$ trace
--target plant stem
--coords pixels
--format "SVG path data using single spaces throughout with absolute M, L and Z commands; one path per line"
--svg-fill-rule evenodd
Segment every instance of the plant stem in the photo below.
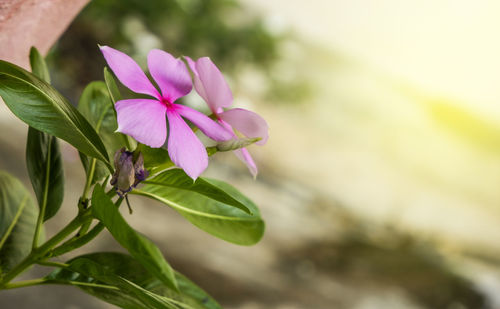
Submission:
M 101 284 L 92 283 L 82 282 L 72 281 L 69 281 L 65 282 L 59 282 L 61 283 L 65 283 L 73 285 L 77 285 L 93 287 L 111 289 L 115 290 L 119 290 L 119 288 L 118 287 Z
M 103 230 L 105 226 L 100 222 L 94 226 L 88 233 L 70 239 L 59 246 L 51 250 L 48 256 L 53 257 L 59 256 L 68 252 L 75 249 L 83 246 L 92 240 Z M 118 198 L 115 203 L 116 207 L 120 207 L 120 206 L 124 198 Z
M 31 286 L 43 284 L 66 284 L 80 286 L 86 286 L 91 287 L 111 289 L 115 290 L 119 290 L 119 288 L 112 286 L 102 284 L 92 283 L 73 281 L 60 281 L 43 278 L 38 279 L 26 280 L 5 284 L 1 289 L 11 289 Z
M 51 261 L 38 261 L 37 264 L 44 266 L 49 266 L 54 267 L 65 268 L 69 266 L 69 264 L 62 263 Z
M 47 279 L 41 278 L 37 279 L 36 279 L 21 281 L 10 283 L 5 284 L 2 288 L 3 289 L 11 289 L 24 287 L 42 284 L 45 283 L 46 283 Z
M 96 224 L 89 232 L 84 235 L 77 238 L 71 239 L 57 247 L 50 252 L 49 256 L 54 257 L 59 256 L 68 252 L 72 250 L 80 247 L 86 244 L 96 237 L 104 228 L 104 225 L 101 223 Z
M 82 199 L 87 199 L 87 196 L 91 187 L 97 161 L 97 159 L 93 158 L 92 157 L 90 168 L 88 173 L 86 182 L 83 193 L 82 194 Z
M 45 174 L 44 189 L 42 200 L 42 202 L 39 213 L 36 226 L 32 245 L 32 249 L 34 249 L 38 246 L 39 236 L 43 225 L 47 203 L 49 186 L 50 170 L 51 164 L 50 166 L 52 147 L 52 143 L 53 142 L 49 141 L 47 153 L 47 161 Z
M 81 227 L 79 231 L 77 233 L 75 237 L 79 237 L 87 233 L 87 232 L 89 228 L 92 223 L 92 220 L 87 220 L 89 221 L 84 222 Z

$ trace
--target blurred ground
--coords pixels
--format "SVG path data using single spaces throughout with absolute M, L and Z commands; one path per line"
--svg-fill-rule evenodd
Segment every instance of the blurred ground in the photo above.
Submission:
M 156 203 L 132 197 L 134 215 L 124 214 L 132 225 L 161 245 L 164 253 L 174 267 L 190 277 L 206 289 L 227 308 L 455 308 L 486 308 L 484 295 L 470 283 L 451 271 L 442 256 L 434 250 L 432 245 L 388 227 L 367 224 L 352 216 L 344 206 L 299 182 L 286 180 L 275 173 L 266 175 L 265 167 L 259 182 L 254 182 L 237 160 L 219 157 L 207 175 L 230 180 L 259 204 L 267 224 L 266 236 L 258 245 L 251 247 L 240 247 L 223 242 L 198 230 L 172 211 Z M 4 291 L 0 303 L 2 308 L 108 308 L 113 307 L 85 295 L 76 288 L 46 286 Z M 24 145 L 18 142 L 24 138 L 25 128 L 2 107 L 2 130 L 7 125 L 13 134 L 6 140 L 0 140 L 10 146 L 2 154 L 0 167 L 22 178 L 29 188 L 29 181 L 24 173 L 24 160 L 11 160 L 22 157 Z M 66 162 L 67 192 L 64 209 L 48 225 L 54 231 L 76 213 L 76 196 L 81 188 L 82 170 L 76 154 L 67 144 L 63 144 Z M 105 232 L 94 245 L 82 248 L 79 252 L 121 250 Z M 47 270 L 38 267 L 25 276 L 43 275 Z
M 262 99 L 266 84 L 265 76 L 253 70 L 242 70 L 232 81 L 237 105 L 249 107 L 265 117 L 271 126 L 271 138 L 265 147 L 251 147 L 261 169 L 257 181 L 253 181 L 241 164 L 230 155 L 216 157 L 206 175 L 228 180 L 249 196 L 261 207 L 268 228 L 262 242 L 252 247 L 238 247 L 216 239 L 198 230 L 172 211 L 157 204 L 133 199 L 134 216 L 123 213 L 135 227 L 159 244 L 172 264 L 206 289 L 227 308 L 249 309 L 272 308 L 364 308 L 500 308 L 500 220 L 499 201 L 500 165 L 499 88 L 494 84 L 498 79 L 497 39 L 492 39 L 497 22 L 494 3 L 482 4 L 423 1 L 420 5 L 391 1 L 335 1 L 291 2 L 281 1 L 246 1 L 265 16 L 271 31 L 295 31 L 295 38 L 281 45 L 282 58 L 275 68 L 275 74 L 283 77 L 300 75 L 311 84 L 311 96 L 300 105 Z M 0 308 L 111 308 L 72 288 L 41 287 L 2 292 Z M 28 187 L 23 158 L 26 128 L 1 105 L 0 110 L 0 132 L 10 132 L 0 136 L 0 167 L 22 178 Z M 75 153 L 65 146 L 66 174 L 69 189 L 62 212 L 49 223 L 49 234 L 75 213 L 83 173 Z M 103 235 L 91 250 L 120 250 L 109 236 Z M 62 304 L 57 301 L 61 293 L 65 295 Z

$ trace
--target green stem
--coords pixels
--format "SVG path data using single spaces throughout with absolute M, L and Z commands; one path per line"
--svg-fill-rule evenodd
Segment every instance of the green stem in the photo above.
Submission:
M 92 157 L 89 171 L 87 175 L 87 179 L 86 183 L 82 196 L 83 199 L 86 199 L 90 189 L 94 175 L 97 162 L 97 159 L 93 158 Z M 95 129 L 97 133 L 99 133 L 103 120 L 106 114 L 108 109 L 106 109 L 101 115 L 96 125 Z M 109 105 L 108 108 L 113 106 Z
M 61 268 L 65 268 L 69 266 L 69 264 L 62 263 L 51 261 L 38 261 L 37 264 L 44 266 L 56 267 Z
M 110 289 L 115 290 L 119 290 L 119 288 L 118 287 L 101 284 L 91 283 L 82 282 L 72 281 L 68 281 L 66 282 L 59 282 L 61 283 L 75 285 L 86 286 L 93 287 Z
M 35 249 L 38 245 L 39 238 L 41 230 L 43 225 L 45 214 L 47 203 L 49 186 L 50 170 L 50 165 L 52 148 L 51 146 L 53 142 L 49 141 L 47 153 L 47 158 L 46 171 L 44 185 L 44 190 L 43 195 L 42 202 L 39 213 L 36 226 L 32 245 L 32 249 Z
M 87 233 L 88 229 L 89 229 L 92 222 L 92 220 L 87 220 L 89 221 L 84 222 L 81 227 L 79 231 L 77 233 L 75 237 L 79 237 Z
M 86 211 L 78 214 L 70 223 L 59 232 L 41 246 L 31 251 L 31 253 L 17 265 L 2 277 L 2 279 L 0 282 L 0 287 L 2 287 L 28 268 L 30 266 L 35 263 L 40 259 L 44 257 L 53 247 L 62 241 L 79 227 L 84 222 L 91 216 L 90 212 Z
M 43 278 L 27 280 L 5 284 L 1 289 L 11 289 L 31 286 L 45 284 L 66 284 L 80 286 L 86 286 L 91 287 L 111 289 L 115 290 L 119 290 L 119 288 L 112 286 L 94 283 L 90 283 L 74 281 L 60 281 Z
M 81 235 L 81 234 L 77 237 L 70 239 L 59 246 L 51 250 L 48 256 L 53 257 L 59 256 L 75 249 L 83 246 L 92 240 L 103 230 L 105 226 L 100 222 L 94 226 L 87 234 Z M 116 199 L 115 205 L 118 207 L 122 204 L 123 198 Z
M 36 279 L 21 281 L 6 284 L 1 288 L 4 289 L 11 289 L 25 287 L 42 284 L 47 282 L 47 279 L 43 278 L 38 278 L 40 279 Z
M 92 157 L 90 168 L 88 173 L 86 182 L 83 193 L 82 194 L 82 199 L 87 199 L 87 195 L 89 194 L 90 187 L 91 187 L 97 161 L 97 159 L 93 158 Z
M 50 252 L 49 256 L 54 257 L 59 256 L 75 249 L 83 246 L 89 242 L 93 239 L 104 229 L 104 225 L 102 223 L 98 223 L 97 225 L 92 228 L 89 232 L 84 235 L 77 238 L 71 239 L 57 247 Z

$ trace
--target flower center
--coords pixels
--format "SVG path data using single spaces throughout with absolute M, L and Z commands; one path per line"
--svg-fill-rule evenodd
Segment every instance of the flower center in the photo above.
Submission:
M 161 97 L 160 102 L 166 106 L 167 108 L 171 108 L 172 107 L 172 103 L 167 99 L 163 97 Z

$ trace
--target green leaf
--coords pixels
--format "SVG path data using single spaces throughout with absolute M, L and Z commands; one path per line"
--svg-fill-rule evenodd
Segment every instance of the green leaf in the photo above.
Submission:
M 193 186 L 197 186 L 198 181 L 203 184 L 202 186 L 207 189 L 196 191 L 170 185 L 177 180 L 175 176 L 170 170 L 155 177 L 150 181 L 146 181 L 144 186 L 140 190 L 136 189 L 130 193 L 146 196 L 157 200 L 171 207 L 177 211 L 188 220 L 196 226 L 205 231 L 224 240 L 241 245 L 251 245 L 257 243 L 262 237 L 265 227 L 264 223 L 255 204 L 233 187 L 221 181 L 199 177 Z M 225 190 L 225 195 L 234 199 L 245 206 L 253 214 L 248 214 L 231 204 L 227 204 L 228 199 L 217 196 L 215 192 L 219 192 Z M 211 191 L 207 188 L 215 188 L 219 191 Z M 172 175 L 172 181 L 168 176 Z
M 181 169 L 170 169 L 159 174 L 154 177 L 142 183 L 156 185 L 164 187 L 168 187 L 194 192 L 214 200 L 240 209 L 248 214 L 252 214 L 251 210 L 244 204 L 227 193 L 223 190 L 200 177 L 194 181 Z
M 113 104 L 122 99 L 117 85 L 115 80 L 113 76 L 105 66 L 104 69 L 104 78 L 106 86 L 112 101 L 113 101 Z
M 50 76 L 48 68 L 44 59 L 39 52 L 33 45 L 30 50 L 30 56 L 29 54 L 31 69 L 32 69 L 32 73 L 49 84 L 51 83 Z
M 79 286 L 86 292 L 97 297 L 122 308 L 149 308 L 144 304 L 153 303 L 154 308 L 166 300 L 168 305 L 174 301 L 184 304 L 174 308 L 183 307 L 197 309 L 222 309 L 218 303 L 205 292 L 180 273 L 175 273 L 180 292 L 174 291 L 153 276 L 138 262 L 130 256 L 120 253 L 104 252 L 106 253 L 94 253 L 81 256 L 69 261 L 69 269 L 60 269 L 53 271 L 46 279 L 61 283 L 74 282 L 104 284 L 119 287 L 119 290 L 92 287 L 88 286 Z
M 82 152 L 88 155 L 96 158 L 106 163 L 109 170 L 112 170 L 105 147 L 103 143 L 95 131 L 85 118 L 58 92 L 51 86 L 33 74 L 13 64 L 4 61 L 0 61 L 0 95 L 8 107 L 16 116 L 29 125 L 39 130 L 62 139 L 68 142 Z
M 171 160 L 166 149 L 162 148 L 152 148 L 139 142 L 135 151 L 138 152 L 140 151 L 143 155 L 144 159 L 144 167 L 150 172 L 150 176 L 171 167 L 175 165 Z
M 177 283 L 175 279 L 174 273 L 171 267 L 164 258 L 158 247 L 152 242 L 144 236 L 138 233 L 129 226 L 109 197 L 105 193 L 103 189 L 100 185 L 95 185 L 92 197 L 92 214 L 105 225 L 108 230 L 119 243 L 153 275 L 172 288 L 177 290 Z
M 170 159 L 167 149 L 161 148 L 152 148 L 144 144 L 138 143 L 136 150 L 136 152 L 140 151 L 144 157 L 144 165 L 146 169 L 150 171 L 150 175 L 153 175 L 163 171 L 176 165 Z M 207 147 L 206 149 L 209 156 L 213 155 L 218 151 L 216 147 Z
M 142 308 L 146 309 L 155 308 L 177 309 L 179 307 L 169 306 L 168 302 L 165 304 L 160 303 L 154 298 L 148 299 L 147 295 L 142 295 L 136 291 L 141 289 L 131 285 L 127 280 L 115 275 L 107 269 L 105 265 L 99 264 L 87 258 L 82 257 L 71 261 L 67 269 L 60 269 L 53 272 L 46 277 L 47 283 L 55 283 L 75 285 L 79 287 L 86 292 L 107 302 L 126 309 L 131 309 Z
M 31 182 L 37 198 L 40 211 L 43 212 L 43 222 L 55 215 L 61 206 L 64 194 L 64 178 L 62 160 L 57 139 L 32 127 L 29 127 L 27 140 L 26 157 L 27 167 Z M 30 63 L 33 74 L 37 76 L 46 82 L 50 84 L 50 77 L 48 69 L 44 59 L 35 47 L 30 48 Z
M 104 69 L 104 78 L 105 82 L 109 95 L 113 105 L 113 111 L 115 115 L 115 119 L 117 117 L 115 108 L 114 110 L 114 105 L 117 101 L 121 100 L 121 96 L 117 85 L 115 80 L 113 76 L 105 66 Z M 133 138 L 124 134 L 120 133 L 119 133 L 124 141 L 126 146 L 128 150 L 132 150 L 135 149 L 137 143 L 136 142 Z
M 95 81 L 88 84 L 81 95 L 78 105 L 78 110 L 89 122 L 101 138 L 107 149 L 108 156 L 112 164 L 115 151 L 126 145 L 124 138 L 126 138 L 123 134 L 115 132 L 117 128 L 116 115 L 105 83 L 100 81 Z M 93 184 L 111 173 L 102 162 L 97 162 L 91 184 Z M 89 158 L 80 153 L 80 158 L 88 174 L 91 161 Z
M 31 182 L 38 201 L 39 209 L 44 212 L 43 217 L 44 222 L 56 214 L 62 204 L 64 193 L 64 178 L 62 160 L 57 139 L 54 137 L 30 127 L 28 131 L 26 154 L 26 159 L 27 167 Z
M 91 181 L 91 185 L 92 185 L 108 176 L 110 173 L 109 168 L 108 170 L 105 164 L 104 164 L 100 161 L 96 161 L 95 164 L 94 173 Z M 92 162 L 93 158 L 89 158 L 89 157 L 80 152 L 79 151 L 79 156 L 87 176 L 88 178 L 89 176 L 90 169 Z
M 123 134 L 115 132 L 118 127 L 114 110 L 113 104 L 110 97 L 105 83 L 101 81 L 95 81 L 88 84 L 81 95 L 78 105 L 78 110 L 89 122 L 97 132 L 108 149 L 108 155 L 112 161 L 114 153 L 122 147 L 126 145 L 123 138 Z
M 6 172 L 0 171 L 0 275 L 8 271 L 28 255 L 32 247 L 32 243 L 38 214 L 38 209 L 31 198 L 30 194 L 20 181 Z

